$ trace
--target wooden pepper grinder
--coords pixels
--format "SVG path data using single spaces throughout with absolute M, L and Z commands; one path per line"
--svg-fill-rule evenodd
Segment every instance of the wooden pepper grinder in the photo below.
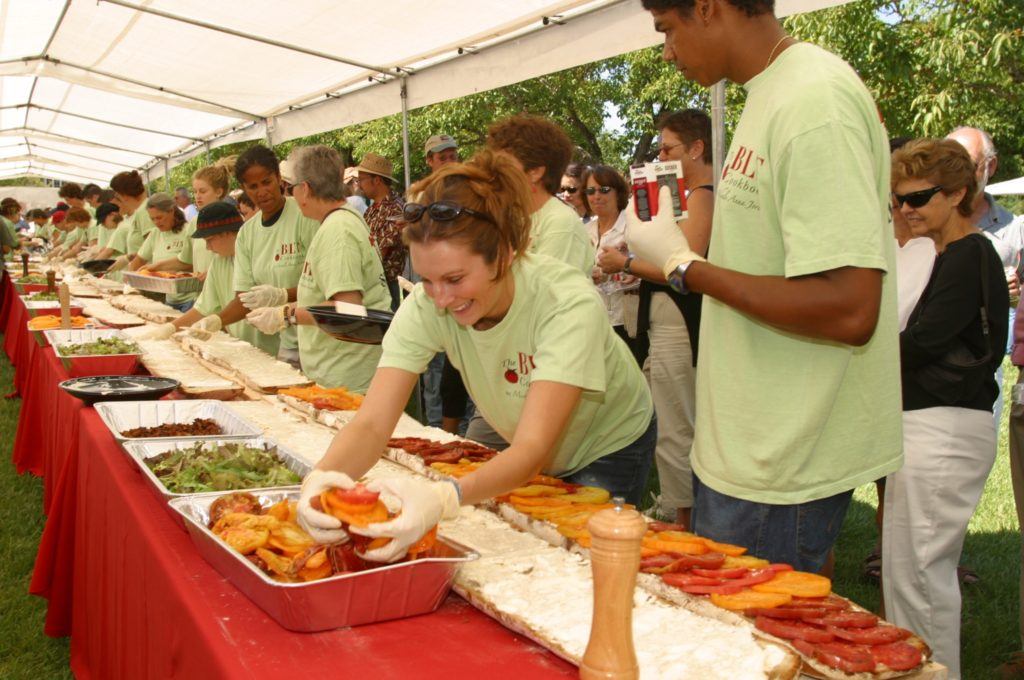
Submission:
M 70 304 L 70 295 L 68 283 L 61 283 L 59 287 L 58 297 L 60 305 L 61 329 L 66 330 L 71 329 Z
M 26 277 L 29 275 L 29 254 L 26 252 L 21 252 L 21 259 L 23 271 L 23 276 Z
M 579 669 L 582 680 L 636 680 L 639 676 L 639 668 L 634 649 L 632 630 L 633 599 L 640 559 L 641 542 L 646 530 L 646 524 L 637 510 L 624 508 L 621 499 L 615 499 L 617 507 L 598 512 L 587 522 L 592 541 L 590 550 L 594 587 L 594 602 L 591 635 Z
M 56 290 L 56 273 L 53 269 L 46 272 L 47 286 L 47 293 L 54 293 Z

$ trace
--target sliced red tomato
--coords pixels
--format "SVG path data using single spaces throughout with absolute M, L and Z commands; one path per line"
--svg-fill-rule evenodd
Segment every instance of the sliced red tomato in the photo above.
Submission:
M 709 586 L 714 586 L 727 584 L 726 580 L 706 577 L 695 575 L 690 571 L 685 573 L 665 574 L 662 579 L 671 584 L 669 585 L 682 586 L 698 585 Z M 671 579 L 665 578 L 671 576 Z
M 792 571 L 795 569 L 791 565 L 783 563 L 771 563 L 766 568 L 776 572 Z
M 806 620 L 809 623 L 823 627 L 852 628 L 871 628 L 876 626 L 878 622 L 878 617 L 868 612 L 847 611 L 826 614 L 824 617 Z
M 670 555 L 661 554 L 641 559 L 640 566 L 640 571 L 647 573 L 664 573 L 669 570 L 668 567 L 672 566 L 676 559 Z
M 911 632 L 891 625 L 885 625 L 866 628 L 841 628 L 833 626 L 828 627 L 829 632 L 833 633 L 837 638 L 857 644 L 870 645 L 882 645 L 900 641 L 910 637 Z
M 875 662 L 879 664 L 883 664 L 892 670 L 899 671 L 912 670 L 922 663 L 923 657 L 922 651 L 905 641 L 871 647 L 870 651 Z
M 871 651 L 868 647 L 836 642 L 829 642 L 816 645 L 814 653 L 817 660 L 831 667 L 848 673 L 873 672 L 876 664 Z
M 761 616 L 755 618 L 755 625 L 758 629 L 775 636 L 789 640 L 799 639 L 814 643 L 822 643 L 834 640 L 834 636 L 829 632 L 802 622 L 788 621 Z
M 685 528 L 678 524 L 657 521 L 653 521 L 648 524 L 648 529 L 657 533 L 665 531 L 685 531 Z
M 818 608 L 833 611 L 841 611 L 848 610 L 850 606 L 849 602 L 843 598 L 833 595 L 822 598 L 814 598 L 794 597 L 786 607 L 803 608 L 807 607 Z
M 362 484 L 357 483 L 352 488 L 348 489 L 335 488 L 331 491 L 337 500 L 348 505 L 372 507 L 377 501 L 379 497 L 379 492 L 372 491 Z
M 825 614 L 825 610 L 813 608 L 793 608 L 787 605 L 781 605 L 772 609 L 758 608 L 746 609 L 745 614 L 750 617 L 765 616 L 771 618 L 794 620 L 800 620 L 810 618 L 820 617 Z
M 743 586 L 737 586 L 726 583 L 718 585 L 697 585 L 675 586 L 682 590 L 690 594 L 701 595 L 710 595 L 714 594 L 721 595 L 734 595 L 744 590 Z
M 748 587 L 768 582 L 775 578 L 776 572 L 769 569 L 752 569 L 747 576 L 729 581 L 732 585 L 739 585 L 744 587 Z
M 790 640 L 790 643 L 798 652 L 810 658 L 814 658 L 815 645 L 805 640 L 799 639 Z
M 745 568 L 721 569 L 710 569 L 692 568 L 691 573 L 698 576 L 703 576 L 711 578 L 726 579 L 738 579 L 746 576 L 751 571 Z
M 678 563 L 678 570 L 694 568 L 709 569 L 717 569 L 721 567 L 725 560 L 725 555 L 718 553 L 707 553 L 700 555 L 695 555 L 676 553 L 667 553 L 675 558 Z

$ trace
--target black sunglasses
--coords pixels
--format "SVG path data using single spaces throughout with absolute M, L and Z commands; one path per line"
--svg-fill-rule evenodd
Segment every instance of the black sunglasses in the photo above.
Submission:
M 919 208 L 929 203 L 933 196 L 942 191 L 944 187 L 936 186 L 931 188 L 917 191 L 901 195 L 894 192 L 893 196 L 897 203 L 897 207 L 902 207 L 905 202 L 913 208 Z
M 560 193 L 575 194 L 579 189 L 578 187 L 560 186 Z
M 594 187 L 590 187 L 586 188 L 585 192 L 587 196 L 592 196 L 599 191 L 602 195 L 606 195 L 614 190 L 613 187 L 607 186 L 601 186 L 596 188 Z
M 494 219 L 488 215 L 460 205 L 452 201 L 443 200 L 427 205 L 415 203 L 407 203 L 403 210 L 403 216 L 406 222 L 417 222 L 426 214 L 431 219 L 439 222 L 452 221 L 463 215 L 469 215 L 481 219 L 495 225 Z

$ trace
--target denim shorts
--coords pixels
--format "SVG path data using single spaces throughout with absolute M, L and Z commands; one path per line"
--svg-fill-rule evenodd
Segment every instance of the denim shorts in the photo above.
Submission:
M 195 303 L 195 299 L 191 299 L 178 303 L 168 303 L 168 307 L 169 306 L 175 309 L 180 312 L 185 313 L 189 311 L 193 307 Z
M 714 540 L 746 547 L 751 555 L 775 562 L 786 563 L 801 571 L 818 572 L 823 567 L 841 528 L 852 497 L 852 490 L 829 497 L 794 505 L 775 505 L 743 500 L 720 493 L 701 483 L 694 473 L 694 505 L 692 511 L 692 526 L 695 533 Z
M 609 491 L 613 497 L 623 497 L 625 501 L 638 507 L 645 489 L 652 463 L 657 439 L 657 418 L 653 416 L 645 432 L 630 444 L 616 451 L 606 455 L 563 479 L 571 483 L 603 488 Z

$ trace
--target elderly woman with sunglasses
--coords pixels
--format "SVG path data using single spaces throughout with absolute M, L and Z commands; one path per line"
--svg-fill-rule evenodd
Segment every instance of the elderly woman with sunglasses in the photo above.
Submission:
M 299 503 L 299 520 L 320 543 L 346 540 L 339 521 L 317 510 L 310 501 L 329 487 L 349 487 L 379 460 L 417 380 L 435 353 L 445 351 L 463 377 L 475 404 L 511 446 L 457 481 L 440 482 L 412 479 L 377 479 L 369 484 L 402 506 L 398 519 L 350 531 L 368 536 L 393 538 L 384 547 L 368 552 L 367 560 L 394 561 L 441 519 L 455 517 L 461 504 L 475 504 L 524 485 L 539 472 L 600 488 L 638 504 L 650 469 L 656 436 L 652 402 L 639 367 L 608 325 L 606 313 L 587 279 L 576 268 L 548 256 L 528 254 L 532 206 L 528 178 L 508 155 L 484 150 L 468 163 L 446 165 L 412 188 L 419 202 L 405 205 L 405 237 L 414 267 L 423 280 L 399 309 L 383 341 L 383 353 L 366 398 L 353 420 L 339 432 L 304 484 Z
M 292 326 L 297 327 L 299 357 L 304 374 L 323 387 L 344 387 L 355 392 L 366 392 L 374 373 L 381 351 L 379 346 L 338 341 L 319 330 L 306 308 L 316 305 L 345 302 L 364 306 L 369 309 L 390 310 L 391 302 L 380 257 L 370 241 L 369 228 L 359 214 L 347 204 L 343 177 L 344 165 L 336 151 L 324 146 L 296 148 L 288 158 L 293 198 L 304 216 L 320 224 L 309 246 L 298 283 L 295 302 L 254 309 L 245 318 L 262 333 L 273 334 Z
M 929 281 L 900 336 L 903 407 L 904 467 L 887 477 L 883 526 L 882 582 L 887 615 L 895 624 L 915 630 L 934 649 L 935 659 L 950 668 L 950 677 L 959 677 L 961 599 L 956 570 L 968 523 L 979 500 L 996 454 L 996 431 L 991 410 L 999 390 L 994 377 L 1006 346 L 1008 295 L 1001 261 L 990 241 L 976 228 L 970 219 L 976 187 L 973 164 L 964 148 L 950 140 L 921 139 L 909 143 L 893 154 L 892 186 L 895 202 L 913 233 L 933 239 L 938 254 Z

